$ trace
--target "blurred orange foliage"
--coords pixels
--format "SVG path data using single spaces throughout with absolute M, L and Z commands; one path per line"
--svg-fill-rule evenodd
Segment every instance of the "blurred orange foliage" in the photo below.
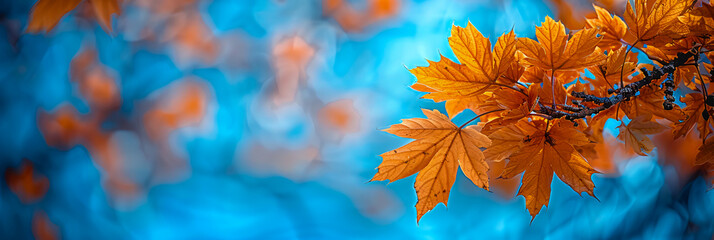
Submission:
M 681 138 L 674 139 L 673 132 L 669 131 L 656 135 L 653 141 L 659 146 L 669 146 L 667 147 L 657 147 L 657 153 L 658 157 L 662 162 L 660 164 L 674 166 L 679 174 L 680 182 L 684 181 L 697 172 L 700 167 L 695 164 L 696 156 L 702 143 L 701 139 L 697 138 L 698 132 L 695 128 L 692 132 Z
M 40 210 L 36 210 L 33 216 L 32 221 L 32 232 L 35 239 L 40 240 L 55 240 L 60 239 L 59 228 L 52 222 L 44 211 Z
M 347 32 L 357 32 L 361 31 L 375 23 L 394 16 L 398 14 L 401 7 L 401 0 L 371 0 L 367 1 L 367 7 L 363 10 L 359 10 L 344 0 L 323 0 L 323 13 L 335 19 L 340 26 Z
M 161 99 L 157 105 L 146 113 L 143 118 L 144 125 L 151 140 L 165 140 L 171 132 L 179 128 L 195 125 L 199 124 L 206 112 L 207 98 L 207 93 L 204 85 L 196 81 L 189 80 L 182 82 L 168 95 Z
M 313 58 L 316 50 L 302 38 L 298 36 L 294 36 L 282 40 L 274 45 L 272 52 L 272 62 L 276 77 L 276 88 L 273 94 L 272 100 L 275 105 L 281 105 L 293 101 L 301 78 L 305 77 L 305 71 L 307 66 Z
M 244 151 L 242 157 L 247 161 L 241 161 L 241 168 L 246 168 L 258 174 L 265 175 L 277 175 L 286 177 L 296 181 L 308 179 L 311 175 L 315 173 L 316 168 L 320 163 L 320 151 L 317 147 L 311 146 L 307 146 L 300 148 L 293 149 L 282 147 L 272 148 L 268 148 L 260 144 L 254 144 Z
M 203 120 L 207 110 L 208 100 L 209 95 L 207 86 L 199 81 L 192 79 L 177 81 L 167 88 L 167 89 L 153 105 L 143 116 L 143 125 L 150 140 L 158 145 L 160 157 L 158 159 L 157 170 L 154 175 L 161 181 L 174 181 L 187 176 L 189 169 L 187 162 L 175 155 L 172 150 L 169 140 L 170 134 L 179 129 L 187 127 L 197 127 Z
M 215 62 L 219 52 L 219 44 L 212 31 L 205 23 L 199 12 L 193 11 L 178 13 L 171 16 L 170 21 L 164 35 L 165 40 L 172 42 L 176 45 L 175 50 L 177 54 L 176 59 L 179 62 L 191 62 L 192 59 L 199 58 L 206 64 L 211 64 Z
M 124 196 L 134 196 L 138 190 L 136 184 L 131 182 L 123 173 L 122 155 L 119 146 L 111 140 L 112 133 L 102 129 L 101 124 L 110 113 L 119 107 L 121 101 L 117 84 L 113 77 L 109 74 L 110 70 L 98 62 L 97 53 L 94 49 L 86 49 L 75 56 L 70 67 L 71 79 L 79 85 L 80 93 L 88 103 L 93 112 L 87 115 L 80 115 L 75 108 L 70 105 L 64 105 L 60 107 L 51 114 L 41 110 L 38 115 L 38 125 L 48 145 L 64 149 L 68 149 L 76 145 L 82 145 L 86 147 L 96 164 L 105 171 L 104 179 L 110 192 Z
M 102 130 L 100 126 L 100 120 L 95 114 L 82 116 L 77 113 L 75 108 L 69 105 L 64 105 L 56 110 L 51 114 L 41 110 L 38 115 L 38 125 L 48 145 L 64 149 L 68 149 L 76 145 L 82 145 L 86 147 L 92 157 L 92 159 L 99 167 L 105 171 L 105 179 L 111 192 L 125 196 L 132 196 L 137 190 L 135 185 L 123 175 L 122 155 L 117 144 L 110 140 L 111 134 Z
M 591 143 L 593 148 L 589 148 L 590 151 L 581 153 L 588 158 L 588 161 L 592 167 L 602 173 L 609 174 L 619 174 L 617 167 L 617 163 L 637 156 L 633 150 L 620 143 L 613 135 L 608 132 L 602 133 L 603 140 L 596 143 Z
M 341 99 L 327 104 L 319 111 L 319 122 L 326 126 L 332 130 L 336 130 L 343 134 L 358 132 L 360 129 L 360 117 L 354 106 L 354 101 L 351 99 Z
M 90 106 L 91 112 L 81 116 L 74 107 L 67 104 L 62 106 L 50 113 L 41 110 L 38 114 L 38 125 L 48 145 L 64 149 L 68 149 L 77 145 L 81 145 L 87 148 L 93 160 L 104 173 L 103 177 L 105 186 L 114 196 L 129 197 L 136 197 L 140 190 L 136 182 L 128 177 L 125 172 L 125 162 L 120 143 L 111 137 L 118 131 L 103 129 L 102 124 L 121 105 L 121 101 L 118 85 L 110 73 L 110 69 L 99 63 L 95 50 L 89 49 L 77 54 L 71 64 L 71 71 L 72 80 L 78 84 L 80 93 Z M 159 173 L 172 173 L 176 171 L 184 171 L 187 167 L 183 161 L 173 160 L 177 158 L 171 154 L 167 136 L 173 131 L 179 128 L 197 125 L 203 119 L 206 109 L 208 94 L 205 86 L 197 81 L 179 81 L 171 91 L 159 98 L 157 103 L 143 115 L 144 128 L 151 142 L 158 144 L 161 148 L 161 160 L 166 161 L 159 165 Z M 141 130 L 129 125 L 128 130 L 133 131 Z
M 11 191 L 16 195 L 17 195 L 21 202 L 25 204 L 33 203 L 38 201 L 45 195 L 49 188 L 49 181 L 47 177 L 34 171 L 32 163 L 28 160 L 24 159 L 19 169 L 11 169 L 9 168 L 5 170 L 5 179 Z
M 75 57 L 71 63 L 70 68 L 71 79 L 79 85 L 80 93 L 89 104 L 94 111 L 99 111 L 104 112 L 116 109 L 120 104 L 119 90 L 116 82 L 111 74 L 109 69 L 102 65 L 98 62 L 96 49 L 88 49 L 81 52 Z
M 163 15 L 172 14 L 189 8 L 195 4 L 197 0 L 134 0 L 134 3 L 138 6 L 148 9 L 157 14 Z

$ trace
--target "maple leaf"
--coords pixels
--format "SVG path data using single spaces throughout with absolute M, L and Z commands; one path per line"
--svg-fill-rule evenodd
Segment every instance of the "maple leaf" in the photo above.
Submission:
M 513 124 L 526 117 L 537 107 L 538 99 L 541 93 L 542 93 L 540 84 L 531 84 L 528 88 L 520 87 L 518 91 L 506 91 L 506 89 L 498 89 L 494 92 L 492 97 L 488 99 L 484 105 L 480 107 L 480 110 L 491 111 L 496 112 L 489 115 L 485 115 L 481 117 L 482 121 L 486 122 L 481 131 L 483 133 L 488 134 L 502 127 Z M 477 113 L 484 113 L 480 111 Z
M 637 155 L 645 156 L 654 149 L 654 145 L 647 135 L 654 134 L 664 131 L 666 127 L 656 122 L 650 121 L 652 115 L 640 115 L 631 121 L 626 126 L 623 122 L 618 128 L 620 132 L 618 139 L 624 141 L 626 146 L 632 148 Z
M 492 143 L 483 153 L 488 161 L 501 161 L 514 153 L 519 151 L 525 144 L 523 140 L 526 136 L 531 135 L 538 130 L 532 124 L 522 120 L 517 123 L 499 129 L 488 135 L 488 136 Z
M 710 117 L 706 119 L 702 116 L 702 112 L 706 110 L 706 106 L 704 103 L 704 96 L 700 93 L 690 93 L 681 99 L 682 104 L 683 103 L 687 105 L 683 110 L 687 117 L 681 122 L 676 122 L 673 129 L 674 138 L 679 138 L 686 135 L 696 123 L 701 139 L 703 139 L 712 132 L 711 125 L 714 120 L 714 118 Z
M 624 15 L 624 19 L 628 27 L 626 40 L 634 46 L 636 42 L 655 43 L 656 38 L 674 35 L 688 28 L 678 21 L 678 17 L 686 10 L 689 1 L 675 0 L 658 0 L 654 1 L 648 0 L 636 0 L 634 9 L 628 0 Z
M 711 3 L 702 2 L 702 7 L 696 8 L 689 12 L 683 15 L 678 17 L 680 21 L 688 26 L 690 32 L 698 36 L 707 36 L 714 32 L 714 6 L 711 5 Z
M 541 103 L 550 105 L 554 102 L 557 104 L 561 104 L 565 103 L 567 96 L 566 90 L 564 86 L 573 80 L 575 76 L 571 76 L 559 74 L 556 73 L 556 76 L 552 79 L 555 84 L 551 83 L 551 81 L 547 79 L 543 82 L 543 86 L 541 89 L 539 97 Z M 555 99 L 552 98 L 555 97 Z
M 674 123 L 673 136 L 678 137 L 685 135 L 696 125 L 705 144 L 699 151 L 698 162 L 712 172 L 712 145 L 707 138 L 714 131 L 709 120 L 714 111 L 704 104 L 704 96 L 711 85 L 711 64 L 707 62 L 714 54 L 708 51 L 714 43 L 710 37 L 714 25 L 712 4 L 680 0 L 636 0 L 627 2 L 624 17 L 614 16 L 602 7 L 594 6 L 596 17 L 585 20 L 590 28 L 566 32 L 565 26 L 549 17 L 536 29 L 536 39 L 522 38 L 513 39 L 512 33 L 501 36 L 492 51 L 490 42 L 470 23 L 464 28 L 454 27 L 449 42 L 460 63 L 454 62 L 442 56 L 439 62 L 409 70 L 418 78 L 412 88 L 429 93 L 423 96 L 438 102 L 446 101 L 447 112 L 453 116 L 467 108 L 479 114 L 481 121 L 476 127 L 481 134 L 487 134 L 492 144 L 483 151 L 483 158 L 490 163 L 499 164 L 500 179 L 508 179 L 523 173 L 518 195 L 523 195 L 533 219 L 549 201 L 553 173 L 578 193 L 586 192 L 594 197 L 593 173 L 598 173 L 585 158 L 596 160 L 603 169 L 614 170 L 613 157 L 626 158 L 635 154 L 644 155 L 658 146 L 662 149 L 662 143 L 655 144 L 648 136 L 666 130 L 658 121 L 663 118 Z M 419 217 L 439 202 L 446 203 L 449 194 L 428 196 L 421 192 L 421 177 L 432 166 L 440 168 L 450 160 L 448 171 L 452 176 L 458 167 L 455 160 L 442 156 L 462 130 L 441 114 L 442 120 L 434 122 L 434 116 L 418 121 L 431 121 L 429 126 L 446 125 L 430 129 L 443 131 L 426 134 L 423 130 L 410 133 L 415 141 L 390 153 L 383 154 L 385 166 L 389 166 L 393 178 L 400 179 L 420 171 L 416 186 L 420 199 L 416 209 Z M 621 143 L 603 132 L 606 121 L 611 118 L 619 119 L 622 114 L 632 121 L 619 127 Z M 673 106 L 672 93 L 680 83 L 701 93 L 690 93 L 678 104 Z M 657 64 L 639 63 L 638 52 L 632 52 L 633 47 Z M 555 1 L 556 5 L 569 9 L 567 2 Z M 389 131 L 414 130 L 403 126 Z M 560 13 L 563 18 L 573 18 L 571 13 Z M 424 127 L 410 118 L 410 125 Z M 510 55 L 502 52 L 511 53 L 514 41 L 517 50 Z M 454 177 L 444 185 L 450 188 Z M 406 161 L 411 156 L 419 161 Z
M 436 102 L 446 101 L 446 106 L 447 114 L 453 117 L 465 109 L 474 109 L 477 107 L 476 103 L 483 102 L 488 97 L 480 95 L 488 89 L 489 83 L 485 82 L 477 81 L 475 74 L 464 65 L 456 63 L 445 57 L 441 56 L 440 62 L 426 61 L 430 62 L 428 67 L 417 67 L 409 71 L 417 77 L 417 82 L 411 87 L 416 90 L 429 93 L 423 96 L 423 98 L 434 100 Z
M 440 203 L 447 204 L 450 189 L 455 180 L 457 170 L 460 166 L 465 175 L 476 185 L 487 190 L 489 189 L 487 172 L 488 168 L 483 154 L 479 148 L 490 146 L 491 141 L 472 126 L 464 128 L 459 127 L 452 123 L 448 117 L 442 114 L 437 110 L 424 110 L 423 111 L 427 118 L 404 119 L 402 123 L 393 125 L 383 131 L 402 137 L 416 139 L 408 144 L 399 148 L 382 154 L 383 161 L 378 167 L 378 171 L 371 181 L 389 180 L 393 181 L 401 179 L 418 172 L 414 186 L 418 195 L 417 210 L 417 221 L 427 212 Z
M 615 15 L 614 17 L 605 9 L 595 5 L 593 5 L 597 15 L 597 19 L 586 19 L 589 26 L 595 28 L 600 28 L 602 37 L 600 44 L 603 48 L 610 49 L 620 48 L 622 44 L 620 40 L 624 39 L 625 35 L 627 32 L 627 26 L 624 22 L 619 16 Z
M 83 0 L 40 0 L 33 6 L 28 23 L 27 32 L 34 33 L 42 32 L 43 31 L 48 32 L 56 26 L 64 15 L 76 8 Z M 94 13 L 103 29 L 108 32 L 112 32 L 111 19 L 112 14 L 120 14 L 119 0 L 87 0 L 88 4 L 90 4 Z
M 557 174 L 560 179 L 578 193 L 586 192 L 594 197 L 594 185 L 591 179 L 592 174 L 597 172 L 574 147 L 588 144 L 589 140 L 583 133 L 576 129 L 572 123 L 566 120 L 558 119 L 553 121 L 550 130 L 539 130 L 522 140 L 525 145 L 517 152 L 509 157 L 509 161 L 501 177 L 506 178 L 511 178 L 524 171 L 522 183 L 518 193 L 526 198 L 526 206 L 533 218 L 538 214 L 542 206 L 547 206 L 549 201 L 551 184 L 553 173 Z M 540 124 L 542 129 L 546 124 Z
M 490 40 L 482 35 L 469 21 L 467 27 L 463 28 L 458 26 L 453 27 L 451 32 L 452 36 L 449 39 L 449 43 L 456 56 L 459 61 L 467 66 L 480 78 L 493 82 L 510 67 L 510 64 L 515 60 L 516 40 L 513 30 L 507 34 L 503 34 L 497 41 L 492 53 Z
M 492 52 L 490 40 L 484 36 L 469 22 L 466 28 L 456 26 L 452 27 L 452 36 L 448 38 L 450 45 L 461 64 L 456 63 L 443 56 L 438 62 L 429 61 L 429 67 L 417 67 L 409 71 L 417 77 L 417 84 L 423 85 L 434 92 L 423 96 L 438 102 L 446 101 L 448 115 L 453 117 L 465 109 L 469 108 L 474 109 L 487 98 L 482 95 L 502 87 L 511 87 L 515 82 L 512 78 L 519 73 L 517 68 L 509 72 L 510 67 L 519 67 L 515 64 L 516 40 L 515 35 L 512 31 L 499 37 Z M 511 76 L 501 80 L 502 75 Z
M 583 68 L 594 65 L 606 59 L 597 46 L 601 38 L 597 36 L 599 31 L 596 29 L 584 29 L 577 32 L 568 40 L 563 24 L 555 21 L 551 18 L 547 16 L 545 21 L 540 27 L 536 27 L 536 37 L 538 41 L 528 38 L 518 38 L 518 48 L 525 56 L 525 62 L 532 65 L 539 67 L 545 70 L 571 70 Z
M 525 69 L 520 79 L 521 82 L 528 83 L 541 83 L 546 75 L 545 71 L 542 69 L 538 67 L 529 67 Z
M 594 79 L 585 78 L 596 88 L 602 88 L 606 89 L 613 88 L 615 84 L 619 83 L 620 77 L 622 75 L 626 81 L 627 77 L 634 73 L 637 66 L 636 62 L 637 60 L 637 53 L 630 53 L 626 55 L 626 47 L 621 47 L 616 50 L 612 50 L 608 52 L 606 60 L 603 64 L 594 66 L 587 68 L 595 77 Z M 628 84 L 628 81 L 624 82 Z

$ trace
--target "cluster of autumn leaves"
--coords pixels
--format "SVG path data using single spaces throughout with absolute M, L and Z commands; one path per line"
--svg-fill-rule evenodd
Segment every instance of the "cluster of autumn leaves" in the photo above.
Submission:
M 636 0 L 632 6 L 629 0 L 622 18 L 594 5 L 598 17 L 587 20 L 587 28 L 566 32 L 564 25 L 548 17 L 536 29 L 536 39 L 517 38 L 512 31 L 499 37 L 494 46 L 470 23 L 465 27 L 454 26 L 448 41 L 459 63 L 442 56 L 438 62 L 429 61 L 428 67 L 417 67 L 409 71 L 418 79 L 412 88 L 427 93 L 424 98 L 445 103 L 446 112 L 452 117 L 469 108 L 479 116 L 459 126 L 453 123 L 449 117 L 436 110 L 423 110 L 426 118 L 404 119 L 402 123 L 393 125 L 384 131 L 401 137 L 415 139 L 406 145 L 382 154 L 383 161 L 372 180 L 398 180 L 417 173 L 415 185 L 418 201 L 416 205 L 417 220 L 439 203 L 446 204 L 459 167 L 474 184 L 489 191 L 489 165 L 495 162 L 508 161 L 503 171 L 494 175 L 500 178 L 513 178 L 523 173 L 518 195 L 523 195 L 532 218 L 549 202 L 551 182 L 554 174 L 578 193 L 586 192 L 594 197 L 592 175 L 597 172 L 587 160 L 599 157 L 594 145 L 603 142 L 603 131 L 606 120 L 613 119 L 621 122 L 618 138 L 638 155 L 645 155 L 656 147 L 648 135 L 668 131 L 678 138 L 697 132 L 701 143 L 695 163 L 711 173 L 714 162 L 714 139 L 712 135 L 714 97 L 710 82 L 712 65 L 705 59 L 712 59 L 714 24 L 714 7 L 708 3 L 684 0 Z M 549 114 L 555 110 L 567 113 L 602 107 L 602 103 L 586 101 L 573 95 L 576 91 L 593 97 L 608 98 L 621 94 L 621 89 L 646 77 L 647 71 L 667 64 L 679 54 L 694 51 L 694 56 L 670 73 L 638 89 L 637 93 L 604 109 L 580 118 L 568 120 L 559 115 Z M 667 111 L 663 106 L 674 90 L 684 96 Z M 638 62 L 641 57 L 647 57 L 653 64 Z M 479 118 L 478 124 L 469 124 Z

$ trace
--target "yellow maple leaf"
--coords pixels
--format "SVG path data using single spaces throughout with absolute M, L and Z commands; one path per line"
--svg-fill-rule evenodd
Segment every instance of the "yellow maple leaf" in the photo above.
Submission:
M 476 185 L 487 190 L 489 189 L 487 171 L 489 167 L 480 148 L 490 146 L 491 140 L 471 126 L 463 128 L 457 126 L 446 116 L 435 110 L 422 110 L 427 118 L 404 119 L 402 123 L 393 125 L 385 131 L 401 137 L 417 139 L 404 146 L 382 154 L 383 161 L 378 167 L 378 171 L 372 179 L 377 181 L 386 180 L 395 181 L 419 172 L 414 185 L 418 196 L 417 208 L 417 221 L 427 212 L 432 209 L 439 203 L 447 204 L 450 189 L 455 180 L 457 170 L 460 166 L 465 175 Z

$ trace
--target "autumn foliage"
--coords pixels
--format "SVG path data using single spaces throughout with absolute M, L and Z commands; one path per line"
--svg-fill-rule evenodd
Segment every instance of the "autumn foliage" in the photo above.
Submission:
M 459 167 L 476 186 L 489 190 L 489 175 L 505 179 L 517 177 L 522 173 L 521 185 L 517 195 L 525 196 L 526 206 L 533 219 L 548 203 L 554 174 L 578 193 L 586 193 L 594 197 L 593 174 L 600 173 L 592 166 L 612 165 L 601 160 L 611 158 L 613 136 L 604 134 L 605 122 L 611 120 L 620 121 L 618 140 L 633 154 L 648 155 L 656 148 L 668 148 L 667 141 L 652 141 L 650 135 L 667 133 L 672 140 L 695 135 L 698 152 L 693 161 L 696 175 L 711 173 L 714 162 L 714 139 L 712 135 L 714 97 L 711 87 L 712 69 L 711 65 L 714 28 L 714 7 L 708 3 L 685 0 L 636 0 L 633 5 L 627 0 L 624 13 L 612 15 L 606 8 L 594 6 L 595 16 L 586 20 L 585 28 L 567 30 L 563 24 L 547 16 L 541 26 L 535 27 L 535 39 L 518 37 L 511 31 L 500 36 L 494 45 L 469 22 L 465 27 L 453 26 L 448 42 L 458 62 L 442 56 L 438 61 L 428 61 L 428 66 L 410 69 L 417 81 L 411 87 L 426 94 L 423 98 L 445 103 L 446 115 L 436 110 L 423 110 L 425 118 L 405 119 L 383 131 L 414 140 L 406 145 L 382 154 L 383 161 L 373 179 L 394 181 L 416 174 L 417 220 L 439 203 L 446 204 Z M 468 108 L 478 115 L 464 124 L 456 124 L 450 119 Z M 498 173 L 489 173 L 491 165 L 505 164 Z M 674 94 L 682 96 L 677 102 Z

